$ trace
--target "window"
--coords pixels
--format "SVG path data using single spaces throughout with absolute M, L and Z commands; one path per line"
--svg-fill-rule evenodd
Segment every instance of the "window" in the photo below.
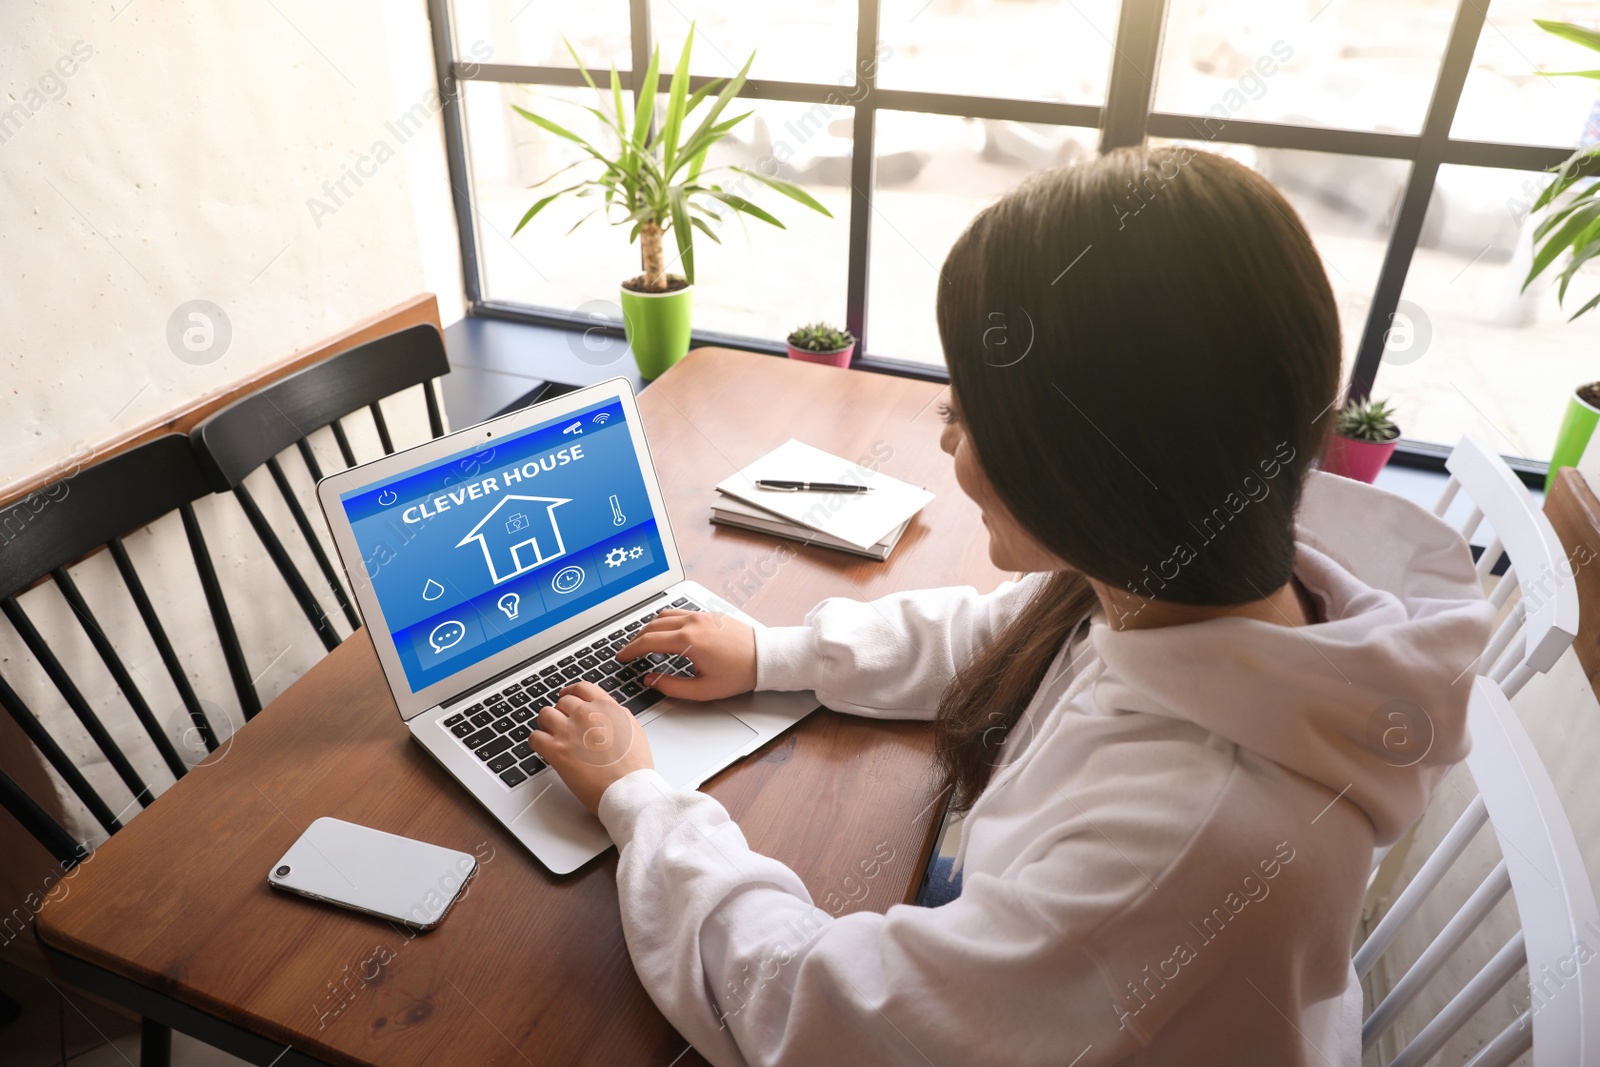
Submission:
M 1531 197 L 1600 115 L 1595 82 L 1543 74 L 1594 65 L 1590 56 L 1534 27 L 1535 17 L 1600 26 L 1600 0 L 1496 0 L 1400 0 L 824 0 L 760 9 L 731 0 L 599 0 L 577 5 L 540 0 L 431 0 L 441 75 L 466 82 L 445 110 L 470 300 L 474 307 L 549 322 L 614 317 L 618 283 L 638 270 L 638 247 L 596 217 L 567 237 L 587 204 L 558 202 L 513 239 L 510 233 L 536 194 L 526 188 L 575 157 L 576 147 L 512 115 L 512 102 L 594 133 L 597 122 L 574 105 L 593 102 L 561 40 L 567 37 L 592 70 L 616 64 L 626 85 L 657 44 L 670 73 L 693 20 L 695 82 L 731 75 L 757 53 L 738 109 L 752 112 L 707 164 L 752 164 L 781 154 L 783 176 L 801 183 L 834 214 L 826 219 L 777 196 L 760 198 L 788 229 L 731 217 L 718 229 L 721 245 L 697 238 L 696 333 L 777 351 L 788 329 L 811 319 L 841 320 L 863 338 L 856 358 L 868 368 L 943 377 L 933 306 L 938 267 L 956 235 L 977 210 L 1030 173 L 1119 144 L 1176 139 L 1237 157 L 1277 184 L 1307 221 L 1339 301 L 1350 393 L 1392 396 L 1412 446 L 1447 445 L 1472 427 L 1513 456 L 1544 460 L 1566 391 L 1584 380 L 1582 326 L 1568 326 L 1549 285 L 1510 295 L 1526 268 Z

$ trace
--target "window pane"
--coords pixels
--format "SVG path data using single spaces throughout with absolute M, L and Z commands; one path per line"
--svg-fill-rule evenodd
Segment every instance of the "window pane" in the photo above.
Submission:
M 779 340 L 800 323 L 826 317 L 843 325 L 848 254 L 849 160 L 852 109 L 740 100 L 727 113 L 755 112 L 713 149 L 702 175 L 764 208 L 786 225 L 784 230 L 736 215 L 711 228 L 722 244 L 695 230 L 696 279 L 695 328 Z M 613 317 L 620 283 L 640 273 L 639 249 L 627 241 L 628 227 L 606 225 L 599 212 L 568 236 L 568 229 L 600 204 L 597 198 L 558 200 L 546 208 L 514 239 L 510 235 L 525 211 L 540 197 L 598 172 L 598 164 L 587 163 L 533 191 L 527 187 L 585 156 L 577 145 L 545 132 L 510 111 L 512 103 L 552 119 L 606 147 L 615 143 L 594 117 L 573 104 L 595 102 L 590 91 L 471 82 L 467 89 L 469 149 L 480 212 L 478 224 L 486 298 Z M 712 168 L 731 164 L 774 173 L 802 185 L 835 216 L 825 217 L 753 181 Z M 682 271 L 675 243 L 669 236 L 665 253 L 671 273 Z
M 783 230 L 739 214 L 730 214 L 714 229 L 721 245 L 695 230 L 697 290 L 694 299 L 694 328 L 782 341 L 797 326 L 820 319 L 844 327 L 848 261 L 852 108 L 739 99 L 730 104 L 728 114 L 755 112 L 709 152 L 704 176 L 751 201 L 783 222 Z M 828 218 L 755 181 L 727 172 L 711 173 L 711 167 L 733 164 L 798 183 L 833 214 Z M 677 249 L 669 238 L 667 253 L 670 269 L 678 269 Z
M 857 6 L 854 0 L 816 0 L 800 5 L 753 4 L 734 0 L 651 0 L 652 27 L 661 48 L 661 70 L 674 71 L 691 21 L 697 26 L 692 58 L 692 74 L 726 78 L 737 74 L 752 52 L 756 52 L 750 78 L 818 82 L 847 86 L 854 82 Z
M 1555 37 L 1534 25 L 1533 18 L 1570 22 L 1592 27 L 1600 23 L 1600 0 L 1495 0 L 1489 9 L 1451 131 L 1455 138 L 1574 147 L 1592 119 L 1591 110 L 1597 100 L 1597 83 L 1587 79 L 1542 76 L 1541 71 L 1588 70 L 1600 65 L 1600 56 L 1582 47 Z
M 870 355 L 940 365 L 944 362 L 934 315 L 936 284 L 943 259 L 966 224 L 982 208 L 1038 168 L 1092 155 L 1098 136 L 1095 130 L 884 111 L 877 115 L 877 161 L 869 270 L 868 341 Z
M 630 67 L 630 18 L 627 0 L 589 0 L 576 4 L 545 0 L 456 0 L 454 4 L 458 58 L 492 63 L 566 67 L 575 66 L 561 39 L 568 38 L 586 67 L 592 70 L 607 70 L 612 63 L 625 72 Z M 473 48 L 483 41 L 493 53 L 485 56 Z
M 1165 142 L 1153 138 L 1151 143 L 1180 143 L 1234 157 L 1271 181 L 1290 202 L 1307 227 L 1324 265 L 1339 310 L 1346 377 L 1353 365 L 1410 165 L 1401 161 L 1303 151 L 1215 145 L 1191 141 Z
M 1375 395 L 1393 398 L 1405 436 L 1452 446 L 1464 431 L 1473 430 L 1501 452 L 1543 460 L 1549 458 L 1567 397 L 1575 387 L 1597 378 L 1593 341 L 1596 321 L 1588 316 L 1570 324 L 1565 319 L 1600 289 L 1600 273 L 1586 268 L 1572 281 L 1563 310 L 1557 303 L 1553 276 L 1564 267 L 1565 257 L 1519 295 L 1531 259 L 1531 228 L 1525 211 L 1547 179 L 1538 174 L 1445 165 L 1440 172 L 1399 308 L 1411 320 L 1397 319 L 1402 345 L 1391 345 L 1376 379 Z
M 1115 0 L 883 0 L 880 13 L 879 85 L 886 88 L 1103 105 L 1119 8 Z
M 1456 8 L 1455 0 L 1301 0 L 1172 0 L 1166 28 L 1156 95 L 1157 111 L 1355 129 L 1413 133 L 1421 130 Z
M 511 103 L 547 117 L 600 144 L 609 144 L 598 120 L 574 104 L 594 104 L 594 94 L 586 89 L 467 82 L 465 96 L 468 149 L 479 211 L 475 224 L 484 272 L 484 297 L 574 311 L 590 300 L 616 301 L 619 282 L 639 272 L 638 248 L 628 245 L 626 228 L 606 226 L 598 214 L 568 238 L 565 232 L 596 205 L 596 200 L 564 198 L 551 204 L 518 235 L 510 236 L 524 213 L 541 196 L 593 174 L 599 165 L 580 167 L 534 191 L 527 188 L 563 166 L 586 157 L 577 145 L 544 131 L 511 112 Z

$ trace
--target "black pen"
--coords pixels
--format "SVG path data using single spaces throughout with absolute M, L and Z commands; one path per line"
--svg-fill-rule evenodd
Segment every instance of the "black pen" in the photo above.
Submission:
M 759 488 L 771 490 L 794 492 L 829 492 L 853 494 L 870 492 L 871 488 L 863 485 L 839 483 L 764 479 L 757 479 L 754 484 Z

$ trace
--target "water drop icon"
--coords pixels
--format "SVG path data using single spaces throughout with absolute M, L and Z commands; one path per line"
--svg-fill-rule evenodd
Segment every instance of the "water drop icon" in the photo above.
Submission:
M 422 598 L 426 601 L 438 600 L 445 592 L 444 587 L 431 578 L 426 581 L 422 594 Z

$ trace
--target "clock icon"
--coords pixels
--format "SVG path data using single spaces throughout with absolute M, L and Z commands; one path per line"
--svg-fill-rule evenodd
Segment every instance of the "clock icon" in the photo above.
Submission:
M 551 580 L 551 586 L 554 591 L 561 594 L 568 594 L 579 588 L 585 580 L 585 573 L 581 567 L 575 566 L 568 566 L 557 572 Z

